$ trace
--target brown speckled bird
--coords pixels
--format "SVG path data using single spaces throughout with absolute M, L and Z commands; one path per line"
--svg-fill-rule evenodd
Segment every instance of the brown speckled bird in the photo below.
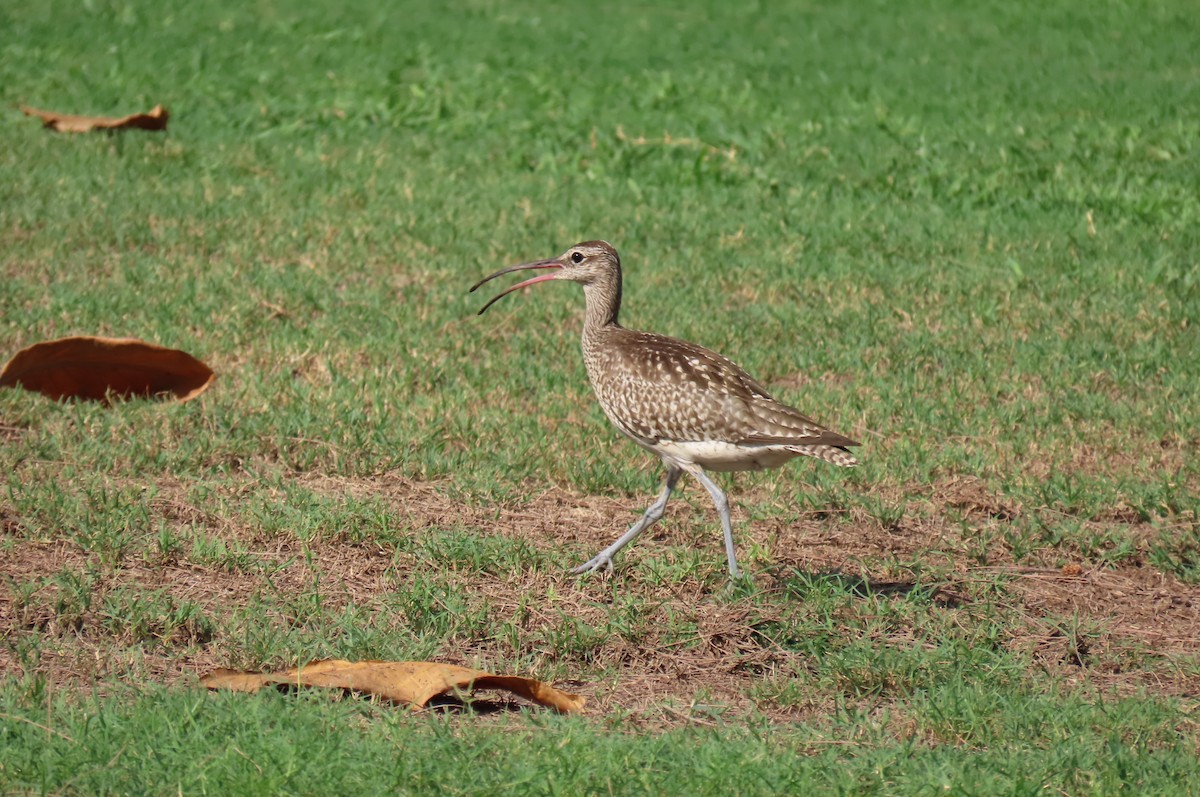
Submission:
M 618 323 L 622 285 L 621 263 L 617 251 L 604 241 L 578 243 L 556 258 L 515 265 L 487 276 L 471 288 L 471 292 L 498 276 L 520 270 L 545 269 L 553 272 L 525 280 L 496 295 L 479 311 L 480 315 L 502 297 L 521 288 L 549 280 L 568 280 L 582 284 L 587 305 L 581 345 L 589 380 L 605 414 L 620 431 L 664 460 L 667 466 L 665 488 L 640 519 L 616 541 L 571 573 L 579 574 L 605 567 L 611 569 L 613 555 L 662 517 L 668 499 L 683 471 L 691 474 L 709 491 L 721 519 L 730 576 L 739 577 L 727 497 L 705 471 L 733 471 L 775 468 L 798 456 L 811 456 L 846 468 L 858 464 L 847 448 L 860 444 L 827 428 L 778 401 L 733 361 L 701 346 L 657 334 L 626 329 Z

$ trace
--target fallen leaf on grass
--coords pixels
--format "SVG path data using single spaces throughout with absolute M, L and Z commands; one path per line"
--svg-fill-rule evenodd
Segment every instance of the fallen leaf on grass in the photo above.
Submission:
M 65 114 L 23 106 L 20 109 L 28 116 L 34 116 L 41 119 L 44 127 L 55 131 L 80 133 L 103 130 L 139 129 L 156 131 L 166 129 L 170 113 L 161 105 L 156 105 L 150 112 L 129 115 L 122 117 L 97 117 Z
M 276 673 L 242 672 L 220 668 L 202 677 L 200 683 L 209 689 L 230 689 L 235 691 L 256 692 L 264 686 L 305 686 L 334 688 L 375 695 L 393 702 L 410 704 L 413 708 L 421 708 L 433 697 L 450 691 L 495 688 L 502 689 L 563 713 L 581 713 L 586 699 L 557 689 L 540 681 L 519 676 L 502 676 L 454 665 L 432 662 L 411 662 L 324 660 Z
M 20 351 L 0 370 L 0 387 L 22 387 L 60 400 L 72 398 L 106 401 L 111 397 L 165 396 L 188 402 L 208 388 L 215 376 L 209 367 L 186 352 L 162 347 L 138 340 L 82 336 L 63 338 L 36 344 Z

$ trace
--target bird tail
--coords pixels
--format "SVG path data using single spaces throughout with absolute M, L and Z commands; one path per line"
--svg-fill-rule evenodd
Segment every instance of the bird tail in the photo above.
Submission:
M 816 445 L 796 445 L 786 447 L 792 451 L 801 455 L 813 457 L 841 467 L 854 467 L 859 464 L 856 458 L 844 447 L 822 444 Z

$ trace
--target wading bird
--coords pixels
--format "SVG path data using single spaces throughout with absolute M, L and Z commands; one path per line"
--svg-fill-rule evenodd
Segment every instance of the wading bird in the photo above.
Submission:
M 577 574 L 612 566 L 613 556 L 662 517 L 665 506 L 682 473 L 690 473 L 710 493 L 722 523 L 730 577 L 739 576 L 727 497 L 705 471 L 736 471 L 775 468 L 798 456 L 809 456 L 847 468 L 858 464 L 848 448 L 860 444 L 824 427 L 792 408 L 777 401 L 736 363 L 706 348 L 667 336 L 627 329 L 618 324 L 622 286 L 621 262 L 616 250 L 604 241 L 590 241 L 574 245 L 558 257 L 516 265 L 490 274 L 471 288 L 471 292 L 500 275 L 523 270 L 546 270 L 550 272 L 525 280 L 505 290 L 483 305 L 480 315 L 506 294 L 544 281 L 567 280 L 583 285 L 586 306 L 581 345 L 589 381 L 605 414 L 618 430 L 661 458 L 667 466 L 665 487 L 643 516 L 617 540 L 571 572 Z

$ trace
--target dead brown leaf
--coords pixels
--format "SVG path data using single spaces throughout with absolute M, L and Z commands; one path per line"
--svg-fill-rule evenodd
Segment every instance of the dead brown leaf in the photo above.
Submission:
M 503 676 L 454 665 L 434 662 L 411 662 L 323 660 L 277 673 L 242 672 L 220 668 L 202 677 L 200 682 L 209 689 L 230 689 L 235 691 L 256 692 L 264 686 L 309 686 L 342 689 L 379 696 L 392 702 L 409 704 L 420 709 L 433 697 L 453 690 L 502 689 L 563 713 L 582 712 L 586 698 L 565 692 L 537 680 L 519 676 Z
M 126 398 L 134 396 L 170 396 L 182 401 L 193 399 L 209 387 L 215 375 L 209 367 L 186 352 L 154 345 L 140 340 L 79 336 L 38 343 L 19 352 L 0 370 L 0 387 L 22 387 L 60 400 L 71 398 L 105 401 L 111 396 Z
M 122 117 L 99 117 L 65 114 L 23 106 L 20 109 L 28 116 L 34 116 L 41 119 L 44 127 L 59 132 L 83 133 L 99 130 L 139 129 L 157 131 L 166 129 L 170 113 L 161 105 L 156 105 L 150 112 L 129 115 Z

